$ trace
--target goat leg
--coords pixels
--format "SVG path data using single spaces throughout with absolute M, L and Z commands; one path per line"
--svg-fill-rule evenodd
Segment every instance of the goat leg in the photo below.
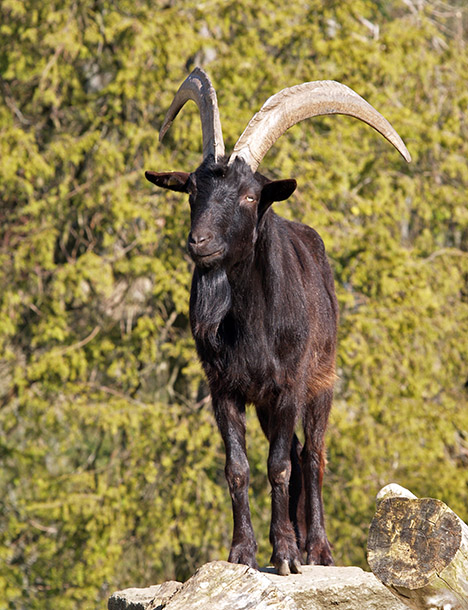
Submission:
M 249 465 L 246 452 L 245 435 L 246 428 L 245 417 L 245 403 L 239 399 L 225 397 L 221 399 L 213 399 L 213 403 L 216 420 L 225 445 L 226 455 L 225 473 L 232 501 L 233 517 L 233 534 L 231 548 L 228 560 L 232 563 L 240 563 L 258 569 L 256 558 L 257 545 L 251 521 L 248 495 L 249 479 Z
M 307 535 L 306 540 L 307 564 L 334 565 L 331 549 L 325 532 L 324 513 L 322 494 L 322 482 L 326 462 L 325 455 L 324 437 L 328 418 L 332 402 L 333 390 L 327 389 L 309 403 L 306 407 L 303 416 L 305 439 L 304 446 L 302 450 L 301 457 L 304 479 Z
M 289 506 L 290 495 L 289 486 L 291 475 L 291 449 L 294 431 L 294 416 L 288 417 L 287 413 L 288 409 L 280 406 L 282 417 L 271 418 L 271 421 L 281 422 L 281 425 L 277 425 L 274 430 L 269 431 L 270 448 L 268 460 L 268 475 L 272 490 L 272 510 L 270 538 L 273 548 L 273 552 L 271 560 L 280 575 L 287 575 L 291 572 L 300 574 L 302 562 L 296 539 L 296 533 L 290 519 Z M 294 413 L 294 409 L 290 411 Z
M 294 434 L 291 449 L 291 474 L 289 484 L 289 512 L 290 520 L 295 530 L 297 545 L 302 554 L 305 549 L 305 545 L 307 533 L 305 514 L 305 499 L 303 477 L 301 462 L 301 458 L 302 446 L 296 434 Z

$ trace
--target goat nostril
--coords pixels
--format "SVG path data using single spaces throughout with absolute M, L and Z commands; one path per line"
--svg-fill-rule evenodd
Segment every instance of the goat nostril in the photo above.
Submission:
M 191 232 L 189 235 L 189 242 L 194 245 L 200 245 L 204 244 L 205 245 L 209 242 L 210 242 L 214 235 L 210 232 L 199 233 L 197 232 Z

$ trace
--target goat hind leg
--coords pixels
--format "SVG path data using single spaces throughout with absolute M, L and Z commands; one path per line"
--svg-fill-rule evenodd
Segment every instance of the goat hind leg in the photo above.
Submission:
M 322 496 L 322 484 L 326 460 L 324 438 L 332 401 L 333 393 L 332 389 L 327 389 L 309 403 L 306 407 L 303 417 L 305 440 L 301 455 L 304 483 L 307 536 L 306 541 L 307 564 L 334 565 L 331 549 L 325 531 L 324 512 Z
M 302 446 L 296 434 L 294 433 L 291 448 L 291 474 L 289 484 L 289 514 L 291 522 L 295 530 L 297 545 L 302 554 L 305 550 L 305 545 L 307 533 L 305 514 L 305 499 L 301 458 Z

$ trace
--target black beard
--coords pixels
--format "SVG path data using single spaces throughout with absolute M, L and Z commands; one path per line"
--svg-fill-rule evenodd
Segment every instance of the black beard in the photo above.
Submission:
M 220 325 L 230 310 L 232 303 L 231 287 L 224 268 L 216 268 L 209 270 L 202 270 L 197 268 L 193 279 L 190 305 L 191 309 L 192 331 L 196 340 L 206 343 L 215 351 L 219 345 L 218 331 Z

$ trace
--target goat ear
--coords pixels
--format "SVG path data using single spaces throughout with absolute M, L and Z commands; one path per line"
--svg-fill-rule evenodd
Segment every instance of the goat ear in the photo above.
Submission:
M 268 182 L 262 189 L 261 200 L 267 202 L 271 203 L 288 199 L 296 189 L 297 183 L 295 179 L 286 179 L 284 180 L 280 180 Z
M 190 174 L 185 172 L 168 172 L 160 173 L 152 171 L 146 171 L 145 174 L 146 179 L 158 186 L 167 189 L 180 192 L 188 192 L 187 185 Z
M 297 183 L 295 179 L 286 179 L 282 180 L 272 181 L 265 184 L 262 189 L 260 201 L 258 209 L 259 217 L 263 215 L 268 208 L 275 202 L 279 201 L 283 201 L 289 198 L 295 190 L 297 186 Z

